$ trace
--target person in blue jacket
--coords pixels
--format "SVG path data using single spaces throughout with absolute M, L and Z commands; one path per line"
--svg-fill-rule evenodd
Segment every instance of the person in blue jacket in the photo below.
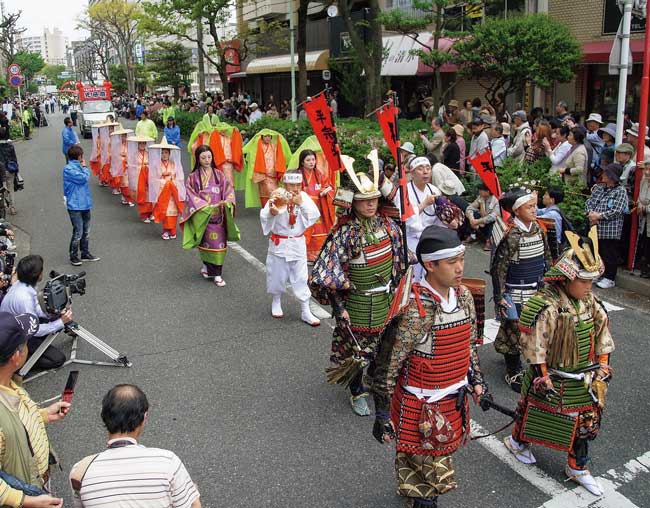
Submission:
M 175 120 L 173 116 L 169 116 L 167 119 L 167 124 L 164 129 L 164 135 L 168 143 L 177 146 L 181 149 L 181 145 L 180 128 L 176 124 Z
M 68 151 L 71 146 L 79 144 L 79 140 L 77 134 L 73 128 L 73 123 L 70 117 L 66 117 L 64 120 L 65 127 L 62 131 L 62 150 L 64 155 L 66 159 L 66 164 L 69 162 L 68 155 L 67 156 Z
M 89 184 L 90 172 L 83 159 L 83 148 L 79 145 L 74 145 L 67 151 L 68 162 L 63 170 L 63 189 L 65 202 L 73 228 L 69 249 L 70 261 L 73 266 L 80 266 L 83 261 L 98 261 L 101 259 L 91 254 L 89 248 L 89 235 L 91 215 L 93 204 Z M 82 253 L 79 258 L 79 249 Z

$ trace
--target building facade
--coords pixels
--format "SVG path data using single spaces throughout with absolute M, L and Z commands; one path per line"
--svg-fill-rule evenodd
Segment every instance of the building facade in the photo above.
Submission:
M 62 31 L 57 27 L 50 29 L 45 27 L 42 35 L 38 36 L 31 36 L 21 37 L 18 42 L 19 47 L 27 51 L 39 53 L 47 64 L 56 65 L 67 65 L 67 50 L 68 42 Z

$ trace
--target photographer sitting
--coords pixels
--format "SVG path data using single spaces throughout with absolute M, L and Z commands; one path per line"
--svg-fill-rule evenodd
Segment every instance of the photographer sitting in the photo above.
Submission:
M 68 323 L 73 319 L 71 310 L 67 309 L 57 318 L 52 320 L 53 316 L 48 315 L 40 306 L 36 288 L 37 283 L 42 280 L 44 263 L 42 257 L 38 255 L 29 255 L 20 260 L 17 267 L 17 275 L 18 281 L 11 286 L 0 305 L 0 311 L 8 312 L 14 315 L 29 313 L 37 316 L 42 322 L 38 330 L 27 343 L 30 357 L 42 343 L 48 335 L 59 332 Z M 59 368 L 67 359 L 63 352 L 53 346 L 49 346 L 34 366 L 43 370 Z

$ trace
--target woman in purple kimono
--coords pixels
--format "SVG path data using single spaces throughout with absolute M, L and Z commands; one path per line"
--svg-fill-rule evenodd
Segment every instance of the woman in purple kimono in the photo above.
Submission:
M 195 150 L 195 166 L 186 181 L 186 196 L 184 208 L 180 221 L 183 232 L 183 249 L 191 249 L 197 246 L 203 264 L 201 275 L 206 279 L 211 278 L 218 287 L 227 285 L 222 276 L 222 266 L 226 254 L 228 237 L 232 238 L 239 233 L 234 223 L 235 194 L 232 184 L 215 165 L 212 151 L 209 146 L 201 145 Z M 228 231 L 229 223 L 232 231 Z

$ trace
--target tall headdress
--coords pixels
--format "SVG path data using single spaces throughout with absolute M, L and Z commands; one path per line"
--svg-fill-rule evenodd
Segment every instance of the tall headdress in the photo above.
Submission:
M 545 275 L 545 281 L 564 280 L 572 281 L 577 278 L 584 279 L 593 280 L 599 277 L 604 272 L 604 266 L 599 253 L 597 227 L 592 225 L 587 239 L 582 239 L 576 234 L 570 231 L 565 231 L 570 247 L 564 252 L 550 270 Z

